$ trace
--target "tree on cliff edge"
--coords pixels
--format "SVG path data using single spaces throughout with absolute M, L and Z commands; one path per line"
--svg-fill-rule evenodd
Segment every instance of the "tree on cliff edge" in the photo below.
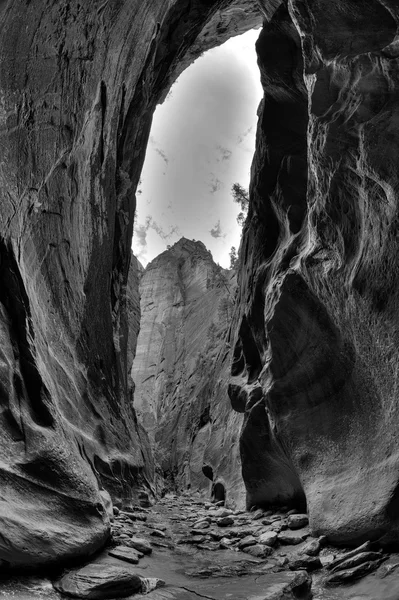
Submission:
M 249 201 L 249 192 L 242 186 L 238 183 L 234 183 L 232 187 L 232 192 L 233 200 L 241 206 L 241 210 L 237 217 L 237 223 L 243 227 L 248 211 Z
M 234 183 L 232 187 L 232 195 L 234 202 L 240 204 L 241 210 L 237 217 L 237 223 L 243 227 L 245 220 L 247 216 L 249 203 L 249 191 L 242 186 L 238 183 Z M 238 253 L 235 247 L 232 246 L 229 254 L 230 260 L 230 269 L 235 269 L 238 265 Z

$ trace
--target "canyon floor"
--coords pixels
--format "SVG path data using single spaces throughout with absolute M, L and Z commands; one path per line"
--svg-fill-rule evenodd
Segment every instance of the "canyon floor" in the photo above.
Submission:
M 132 599 L 166 600 L 287 600 L 295 598 L 305 600 L 399 600 L 399 555 L 383 553 L 368 543 L 354 551 L 329 547 L 322 538 L 312 537 L 306 522 L 307 518 L 292 511 L 265 511 L 258 509 L 251 512 L 234 511 L 203 501 L 188 494 L 180 496 L 169 494 L 151 508 L 134 507 L 130 510 L 120 511 L 116 508 L 110 545 L 85 566 L 60 573 L 49 573 L 47 578 L 27 577 L 4 580 L 0 585 L 0 598 L 19 600 L 58 600 L 67 596 L 86 598 L 121 598 L 117 591 L 113 597 L 111 590 L 121 590 L 124 586 L 122 579 L 116 586 L 93 590 L 91 575 L 105 583 L 111 574 L 116 582 L 122 570 L 125 578 L 137 575 L 138 591 L 128 597 Z M 343 579 L 361 577 L 354 581 L 342 584 Z M 342 582 L 334 585 L 334 579 Z

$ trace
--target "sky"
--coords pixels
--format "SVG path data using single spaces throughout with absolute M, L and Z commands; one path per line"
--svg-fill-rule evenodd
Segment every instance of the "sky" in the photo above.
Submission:
M 238 181 L 246 190 L 249 186 L 249 173 L 254 151 L 257 118 L 256 113 L 262 94 L 254 46 L 260 30 L 253 30 L 231 39 L 221 46 L 207 52 L 181 74 L 163 104 L 158 106 L 154 116 L 147 152 L 137 196 L 137 209 L 132 249 L 144 266 L 159 254 L 183 237 L 202 241 L 211 252 L 215 261 L 225 268 L 230 266 L 229 254 L 232 246 L 239 247 L 241 228 L 235 220 L 241 208 L 232 199 L 231 186 Z

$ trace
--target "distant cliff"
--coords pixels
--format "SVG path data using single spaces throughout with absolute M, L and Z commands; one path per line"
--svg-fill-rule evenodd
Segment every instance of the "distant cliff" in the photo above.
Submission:
M 212 485 L 220 483 L 216 490 L 225 488 L 232 501 L 243 498 L 243 484 L 240 479 L 239 453 L 237 435 L 226 434 L 226 430 L 238 432 L 241 417 L 232 412 L 227 393 L 230 348 L 228 333 L 233 314 L 233 303 L 236 286 L 235 274 L 215 264 L 210 253 L 202 243 L 182 238 L 178 243 L 152 261 L 143 272 L 140 285 L 142 318 L 132 376 L 136 386 L 134 404 L 138 416 L 148 433 L 163 477 L 171 484 L 181 488 L 191 487 L 212 493 Z M 227 428 L 229 420 L 235 421 Z

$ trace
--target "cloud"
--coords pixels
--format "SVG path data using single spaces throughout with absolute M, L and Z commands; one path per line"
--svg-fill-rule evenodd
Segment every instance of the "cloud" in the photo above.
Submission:
M 227 148 L 220 145 L 218 145 L 217 148 L 221 156 L 221 160 L 223 161 L 227 161 L 231 158 L 232 154 L 232 151 Z M 219 163 L 219 158 L 218 161 Z
M 179 227 L 175 226 L 171 226 L 167 232 L 154 220 L 152 216 L 148 215 L 145 220 L 145 224 L 139 224 L 135 225 L 134 230 L 134 235 L 136 244 L 141 247 L 141 248 L 137 254 L 137 257 L 141 257 L 145 254 L 147 246 L 147 233 L 149 229 L 153 229 L 159 236 L 162 240 L 167 241 L 174 235 L 180 235 Z
M 169 164 L 169 160 L 165 152 L 160 148 L 158 143 L 153 135 L 150 135 L 149 142 L 150 145 L 153 146 L 155 152 L 163 159 L 167 166 Z
M 213 194 L 217 192 L 221 188 L 223 184 L 221 180 L 217 178 L 213 173 L 213 179 L 211 180 L 210 185 L 209 184 L 211 194 Z
M 253 126 L 252 126 L 248 128 L 244 133 L 239 135 L 237 139 L 238 140 L 238 144 L 241 144 L 248 135 L 252 132 L 253 128 Z
M 147 248 L 147 234 L 148 228 L 146 224 L 137 224 L 134 228 L 134 239 L 136 247 L 135 252 L 136 256 L 139 260 L 141 259 L 145 259 L 146 252 Z
M 220 220 L 218 220 L 218 221 L 215 225 L 210 231 L 211 236 L 217 239 L 225 237 L 225 234 L 222 233 L 221 225 L 220 224 Z
M 146 240 L 148 228 L 144 225 L 138 225 L 135 229 L 134 231 L 136 239 L 138 244 L 142 246 L 146 246 Z
M 161 239 L 168 242 L 173 235 L 180 235 L 179 228 L 176 226 L 170 226 L 167 233 L 151 216 L 147 216 L 146 221 L 147 231 L 150 227 L 158 234 Z
M 163 151 L 159 148 L 155 147 L 155 152 L 157 152 L 165 162 L 167 166 L 169 164 L 169 160 L 166 155 L 164 151 Z

